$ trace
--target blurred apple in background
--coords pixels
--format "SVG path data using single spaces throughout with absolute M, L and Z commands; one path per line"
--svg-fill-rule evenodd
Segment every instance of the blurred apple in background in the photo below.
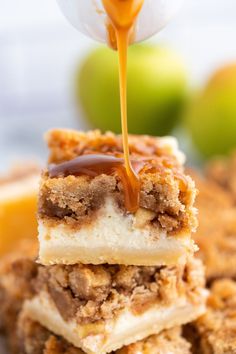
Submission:
M 187 112 L 186 117 L 186 125 L 195 146 L 204 157 L 209 157 L 221 154 L 226 154 L 236 148 L 236 63 L 235 63 L 222 68 L 214 74 L 203 91 L 197 96 Z
M 169 134 L 178 121 L 186 100 L 187 92 L 187 78 L 186 69 L 182 60 L 175 52 L 164 47 L 147 45 L 136 45 L 129 48 L 128 69 L 128 115 L 129 131 L 132 133 L 143 134 L 162 135 Z M 99 47 L 90 54 L 79 69 L 77 73 L 76 86 L 77 99 L 80 103 L 84 112 L 85 117 L 92 127 L 99 128 L 103 131 L 110 130 L 119 133 L 121 132 L 120 122 L 118 59 L 117 53 L 105 47 Z

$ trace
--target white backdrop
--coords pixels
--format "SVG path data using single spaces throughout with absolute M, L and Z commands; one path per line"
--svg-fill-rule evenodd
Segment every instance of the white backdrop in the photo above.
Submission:
M 55 0 L 0 0 L 0 164 L 0 169 L 4 167 L 6 163 L 24 155 L 41 155 L 43 150 L 42 133 L 48 128 L 54 126 L 84 127 L 82 120 L 75 111 L 72 92 L 73 88 L 73 74 L 81 59 L 89 48 L 94 44 L 91 40 L 76 32 L 66 21 L 59 11 Z M 214 69 L 223 63 L 236 58 L 236 0 L 185 0 L 185 5 L 174 21 L 164 30 L 152 40 L 169 44 L 180 52 L 184 57 L 189 68 L 193 85 L 200 85 Z

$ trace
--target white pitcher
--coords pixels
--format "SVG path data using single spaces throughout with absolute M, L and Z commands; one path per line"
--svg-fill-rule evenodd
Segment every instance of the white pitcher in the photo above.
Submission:
M 103 42 L 106 42 L 107 38 L 106 27 L 106 23 L 107 17 L 101 0 L 57 0 L 60 7 L 64 14 L 74 27 L 75 27 L 81 32 L 96 40 Z M 138 42 L 150 37 L 160 31 L 165 26 L 180 7 L 183 1 L 184 0 L 144 0 L 144 5 L 138 17 L 136 25 L 136 32 L 135 41 Z

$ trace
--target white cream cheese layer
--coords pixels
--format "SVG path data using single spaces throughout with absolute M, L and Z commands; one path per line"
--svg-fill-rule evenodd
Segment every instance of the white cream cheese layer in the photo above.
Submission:
M 91 224 L 79 225 L 72 228 L 63 223 L 50 226 L 47 221 L 39 220 L 39 241 L 40 245 L 39 256 L 39 262 L 45 265 L 52 264 L 75 264 L 79 262 L 86 264 L 101 264 L 105 263 L 114 264 L 137 265 L 175 265 L 186 261 L 186 258 L 193 254 L 196 248 L 190 234 L 169 236 L 164 230 L 161 230 L 151 224 L 148 219 L 150 215 L 143 213 L 138 213 L 136 215 L 125 215 L 116 207 L 111 199 L 107 199 L 106 203 L 101 209 L 95 219 Z M 147 222 L 145 226 L 145 219 Z

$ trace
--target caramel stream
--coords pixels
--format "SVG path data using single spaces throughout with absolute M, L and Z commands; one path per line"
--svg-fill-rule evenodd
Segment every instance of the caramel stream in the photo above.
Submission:
M 133 212 L 138 209 L 139 203 L 140 182 L 138 177 L 134 171 L 131 164 L 129 151 L 128 136 L 127 109 L 127 52 L 130 40 L 133 35 L 135 22 L 145 0 L 102 0 L 105 9 L 109 19 L 108 28 L 108 37 L 110 44 L 114 49 L 118 48 L 119 60 L 120 95 L 122 131 L 124 155 L 125 166 L 129 183 L 128 182 L 129 187 L 127 191 L 129 201 L 127 205 L 129 211 Z
M 111 174 L 115 170 L 118 174 L 122 182 L 124 190 L 125 204 L 126 209 L 131 213 L 136 212 L 139 206 L 140 190 L 140 182 L 138 176 L 138 172 L 143 165 L 143 161 L 140 165 L 137 161 L 131 164 L 130 158 L 128 138 L 127 109 L 127 54 L 129 43 L 133 39 L 135 22 L 145 0 L 102 0 L 106 12 L 108 17 L 107 29 L 109 42 L 110 46 L 114 49 L 118 49 L 119 59 L 120 95 L 123 148 L 124 152 L 124 159 L 108 155 L 93 155 L 95 154 L 81 156 L 72 160 L 56 166 L 50 166 L 49 171 L 50 178 L 62 175 L 72 174 L 77 175 L 82 174 L 86 174 L 92 177 L 96 176 L 102 173 Z

